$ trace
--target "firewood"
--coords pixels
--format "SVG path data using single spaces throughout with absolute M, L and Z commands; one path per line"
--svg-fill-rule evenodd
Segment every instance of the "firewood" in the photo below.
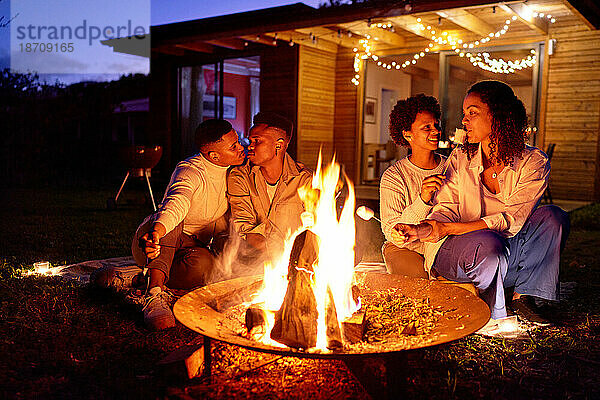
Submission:
M 360 290 L 358 286 L 357 285 L 353 285 L 351 289 L 352 296 L 354 303 L 358 303 L 358 302 L 360 298 Z
M 198 336 L 189 343 L 178 348 L 169 354 L 156 364 L 162 375 L 178 381 L 195 378 L 201 375 L 205 370 L 205 352 L 204 345 L 205 341 L 203 336 Z
M 229 308 L 230 307 L 250 300 L 251 295 L 252 295 L 259 291 L 263 284 L 261 280 L 258 280 L 245 287 L 239 288 L 235 290 L 227 291 L 220 293 L 215 293 L 212 299 L 206 304 L 216 311 L 221 312 Z
M 327 290 L 326 317 L 327 347 L 329 349 L 338 349 L 343 347 L 342 336 L 339 323 L 338 321 L 336 308 L 332 292 L 330 287 L 328 285 Z
M 413 336 L 417 335 L 416 322 L 414 321 L 412 321 L 404 327 L 401 333 L 405 335 L 409 335 Z
M 312 281 L 314 273 L 313 264 L 317 261 L 319 246 L 319 237 L 312 232 L 307 230 L 297 236 L 292 247 L 288 269 L 288 287 L 281 307 L 275 315 L 275 323 L 271 333 L 271 338 L 290 347 L 297 348 L 310 348 L 316 346 L 317 336 L 317 320 L 318 316 L 317 305 L 312 286 Z
M 366 326 L 366 314 L 363 308 L 356 312 L 349 318 L 343 321 L 342 322 L 342 332 L 344 341 L 348 343 L 353 344 L 362 341 L 364 334 Z
M 245 318 L 245 323 L 248 333 L 251 334 L 253 330 L 256 332 L 262 329 L 264 333 L 264 328 L 266 324 L 266 316 L 265 312 L 261 307 L 253 305 L 249 307 L 246 311 Z

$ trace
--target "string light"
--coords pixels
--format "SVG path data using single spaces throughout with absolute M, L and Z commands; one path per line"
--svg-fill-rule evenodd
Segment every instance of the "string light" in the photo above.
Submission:
M 409 59 L 402 62 L 394 61 L 387 63 L 380 61 L 378 56 L 372 52 L 372 46 L 370 42 L 371 36 L 367 34 L 365 39 L 359 40 L 360 49 L 355 47 L 354 68 L 357 75 L 351 81 L 357 86 L 360 82 L 360 62 L 369 58 L 376 62 L 376 65 L 388 70 L 393 68 L 398 69 L 414 65 L 426 55 L 430 53 L 434 46 L 450 46 L 460 58 L 467 56 L 473 65 L 485 70 L 497 73 L 512 73 L 518 70 L 534 66 L 538 59 L 534 50 L 524 59 L 512 61 L 491 58 L 488 53 L 478 53 L 474 56 L 470 51 L 475 48 L 484 45 L 492 40 L 500 38 L 508 32 L 512 22 L 517 20 L 517 15 L 513 16 L 505 20 L 503 26 L 495 32 L 491 32 L 477 40 L 466 42 L 444 31 L 436 32 L 435 28 L 422 22 L 422 18 L 417 18 L 417 29 L 428 32 L 431 37 L 431 41 L 426 47 L 412 55 Z M 384 22 L 373 24 L 369 18 L 367 26 L 385 29 L 393 28 L 392 23 Z M 551 23 L 555 23 L 557 19 L 548 14 L 533 12 L 534 17 L 545 18 Z
M 485 70 L 495 73 L 502 73 L 507 74 L 516 72 L 516 71 L 531 67 L 536 64 L 537 58 L 535 50 L 531 50 L 528 56 L 519 60 L 510 60 L 506 61 L 501 58 L 497 59 L 491 58 L 489 53 L 485 52 L 474 55 L 467 53 L 466 55 L 473 65 Z M 465 54 L 460 53 L 462 58 Z

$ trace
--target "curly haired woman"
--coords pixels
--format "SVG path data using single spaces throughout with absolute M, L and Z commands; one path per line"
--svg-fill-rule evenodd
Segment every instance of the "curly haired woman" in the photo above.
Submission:
M 540 150 L 525 144 L 527 118 L 524 106 L 507 84 L 497 81 L 483 81 L 472 85 L 463 102 L 463 123 L 467 133 L 467 141 L 462 152 L 458 151 L 450 157 L 446 180 L 437 195 L 437 202 L 426 221 L 433 227 L 431 235 L 422 240 L 426 242 L 425 265 L 444 278 L 459 282 L 471 282 L 479 291 L 480 297 L 489 305 L 492 320 L 508 316 L 504 288 L 513 288 L 512 309 L 517 315 L 539 325 L 549 324 L 535 305 L 534 297 L 550 300 L 557 300 L 560 252 L 568 235 L 569 223 L 567 213 L 555 206 L 537 207 L 547 185 L 550 166 L 547 156 Z M 416 227 L 407 225 L 398 229 L 407 243 L 416 240 Z
M 438 147 L 440 136 L 439 120 L 441 115 L 439 103 L 434 97 L 419 95 L 398 101 L 390 115 L 390 135 L 395 144 L 411 148 L 411 154 L 392 165 L 383 173 L 380 183 L 380 207 L 382 222 L 382 229 L 387 240 L 382 249 L 388 272 L 415 277 L 427 278 L 428 276 L 423 266 L 424 244 L 419 242 L 404 245 L 397 240 L 395 226 L 399 224 L 417 224 L 426 218 L 431 210 L 433 197 L 444 181 L 442 173 L 445 163 L 445 157 L 434 152 Z

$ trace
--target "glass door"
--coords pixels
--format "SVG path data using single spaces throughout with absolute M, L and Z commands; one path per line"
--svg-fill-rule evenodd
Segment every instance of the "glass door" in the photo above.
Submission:
M 412 65 L 406 68 L 385 68 L 373 61 L 367 61 L 366 66 L 363 111 L 361 154 L 360 184 L 378 186 L 380 177 L 389 166 L 407 155 L 407 149 L 401 146 L 396 146 L 389 136 L 389 116 L 397 101 L 421 93 L 428 95 L 437 96 L 439 69 L 437 54 L 433 53 L 416 65 Z M 398 54 L 379 59 L 389 65 L 393 60 L 412 58 L 412 54 Z
M 228 120 L 239 135 L 242 142 L 251 125 L 252 118 L 259 110 L 260 70 L 260 58 L 258 56 L 223 60 L 213 64 L 179 67 L 178 72 L 178 126 L 180 135 L 174 135 L 174 142 L 177 138 L 180 143 L 174 143 L 176 147 L 180 148 L 180 159 L 188 157 L 196 153 L 194 138 L 196 128 L 203 120 L 211 118 L 220 118 Z
M 177 143 L 180 150 L 179 160 L 193 155 L 197 150 L 194 143 L 194 135 L 196 127 L 204 120 L 208 118 L 218 118 L 220 110 L 219 105 L 221 104 L 220 99 L 222 76 L 219 72 L 221 63 L 214 64 L 182 67 L 178 69 L 178 113 L 179 143 Z M 177 134 L 173 139 L 177 140 Z
M 478 81 L 491 79 L 503 81 L 512 87 L 517 97 L 524 103 L 530 123 L 529 143 L 535 146 L 537 139 L 537 129 L 539 118 L 539 89 L 543 56 L 540 60 L 539 54 L 544 54 L 543 43 L 500 46 L 486 49 L 478 49 L 476 53 L 471 54 L 465 51 L 462 56 L 454 51 L 448 51 L 440 53 L 440 90 L 441 96 L 443 137 L 447 140 L 456 128 L 462 127 L 462 103 L 465 95 L 470 86 Z

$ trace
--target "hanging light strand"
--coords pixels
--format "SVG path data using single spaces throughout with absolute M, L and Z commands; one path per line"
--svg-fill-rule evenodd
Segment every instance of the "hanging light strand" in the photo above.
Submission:
M 372 52 L 372 46 L 370 42 L 371 36 L 367 34 L 359 43 L 360 48 L 354 48 L 354 65 L 355 75 L 352 79 L 352 83 L 356 85 L 360 84 L 360 70 L 361 60 L 371 59 L 378 66 L 386 70 L 406 68 L 411 65 L 415 65 L 419 60 L 431 52 L 435 47 L 448 46 L 461 57 L 467 56 L 473 65 L 485 70 L 498 73 L 512 73 L 518 70 L 533 66 L 537 61 L 537 56 L 534 51 L 524 59 L 505 62 L 504 60 L 491 58 L 488 53 L 478 53 L 473 57 L 471 50 L 486 44 L 492 40 L 500 38 L 507 33 L 513 21 L 518 20 L 515 14 L 511 18 L 505 20 L 504 25 L 499 29 L 485 36 L 473 41 L 465 42 L 461 39 L 453 36 L 445 31 L 439 32 L 431 25 L 425 25 L 421 18 L 417 18 L 417 26 L 419 30 L 428 32 L 431 38 L 427 46 L 407 60 L 400 62 L 396 61 L 386 62 L 382 61 L 379 56 Z M 533 12 L 534 17 L 547 19 L 551 23 L 556 23 L 556 18 L 548 14 Z M 374 27 L 386 29 L 393 29 L 393 25 L 389 23 L 369 23 L 369 27 Z

